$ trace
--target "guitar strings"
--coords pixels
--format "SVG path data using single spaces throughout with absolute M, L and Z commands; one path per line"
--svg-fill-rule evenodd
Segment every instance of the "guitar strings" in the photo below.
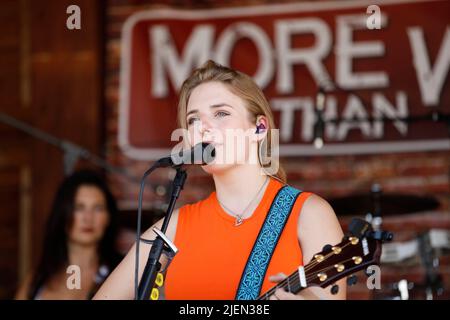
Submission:
M 264 294 L 263 296 L 268 296 L 272 295 L 275 291 L 277 289 L 286 287 L 292 281 L 293 284 L 299 284 L 299 280 L 298 273 L 295 272 L 290 275 L 284 279 L 271 289 Z M 318 264 L 323 262 L 324 261 L 325 261 L 330 257 L 336 254 L 333 253 L 335 252 L 330 252 L 330 253 L 324 256 L 324 258 L 321 262 L 317 262 L 317 260 L 315 260 L 307 264 L 304 269 L 305 271 L 306 272 L 310 270 Z M 342 247 L 343 250 L 348 243 Z
M 288 287 L 300 284 L 300 280 L 297 273 L 294 272 L 279 283 L 260 297 L 261 298 L 267 297 L 274 293 L 276 289 Z M 332 250 L 330 253 L 326 254 L 321 262 L 315 260 L 307 264 L 304 269 L 306 273 L 318 264 L 322 263 L 328 259 L 332 256 L 336 255 Z M 332 269 L 335 266 L 328 266 L 318 271 L 313 275 L 306 277 L 306 281 L 310 281 L 310 280 L 314 279 L 317 274 L 326 270 Z M 342 246 L 341 250 L 345 249 L 352 242 L 348 242 Z M 351 259 L 342 262 L 344 263 L 350 261 Z M 289 289 L 290 292 L 290 288 Z
M 256 300 L 267 299 L 274 293 L 276 289 L 288 287 L 289 293 L 291 288 L 292 287 L 300 285 L 300 282 L 299 277 L 295 277 L 296 273 L 293 273 L 293 274 L 285 279 L 276 286 L 269 290 L 264 294 Z M 306 279 L 307 282 L 312 280 L 316 278 L 317 274 L 334 268 L 334 266 L 328 266 L 324 268 L 319 270 L 314 274 L 307 276 Z M 348 259 L 341 262 L 345 264 L 347 262 L 352 261 L 352 259 Z M 289 281 L 287 281 L 288 278 L 293 278 Z M 301 290 L 306 288 L 303 288 L 300 286 Z

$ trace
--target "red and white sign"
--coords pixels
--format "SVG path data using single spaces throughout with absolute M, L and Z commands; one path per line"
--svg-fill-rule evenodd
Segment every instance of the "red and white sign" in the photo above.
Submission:
M 208 10 L 180 10 L 162 9 L 139 12 L 129 17 L 123 26 L 122 39 L 119 127 L 119 145 L 125 154 L 133 159 L 150 160 L 167 155 L 177 142 L 170 139 L 172 131 L 177 128 L 176 111 L 179 89 L 192 70 L 209 59 L 231 66 L 253 76 L 268 98 L 280 129 L 280 156 L 330 154 L 357 154 L 450 149 L 448 126 L 444 123 L 431 121 L 413 122 L 403 121 L 407 117 L 428 115 L 435 111 L 450 114 L 450 83 L 449 79 L 450 55 L 450 1 L 419 1 L 389 0 L 385 1 L 346 1 L 269 5 Z M 318 151 L 312 146 L 315 96 L 321 84 L 331 84 L 336 88 L 326 93 L 324 119 L 356 119 L 360 122 L 327 122 L 325 129 L 325 146 Z M 369 29 L 370 22 L 376 21 L 373 11 L 368 12 L 368 6 L 378 4 L 380 29 Z M 372 122 L 363 119 L 385 117 L 395 120 Z

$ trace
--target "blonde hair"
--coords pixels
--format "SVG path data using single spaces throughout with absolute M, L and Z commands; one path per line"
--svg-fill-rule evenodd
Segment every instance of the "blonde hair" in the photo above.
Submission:
M 189 78 L 186 79 L 181 87 L 178 108 L 178 121 L 181 128 L 187 129 L 187 122 L 186 118 L 188 101 L 193 90 L 202 83 L 211 82 L 219 82 L 225 85 L 234 94 L 240 97 L 245 103 L 247 109 L 252 117 L 251 121 L 256 121 L 258 116 L 266 116 L 268 123 L 267 134 L 264 140 L 258 144 L 258 157 L 259 163 L 263 169 L 274 164 L 274 161 L 277 161 L 278 168 L 277 172 L 274 176 L 266 172 L 265 173 L 286 184 L 286 175 L 284 170 L 278 160 L 271 159 L 271 129 L 275 128 L 273 115 L 268 102 L 260 88 L 256 84 L 251 77 L 241 72 L 221 65 L 211 60 L 209 60 L 194 71 Z M 271 163 L 263 165 L 261 153 L 263 147 L 267 150 L 267 154 Z

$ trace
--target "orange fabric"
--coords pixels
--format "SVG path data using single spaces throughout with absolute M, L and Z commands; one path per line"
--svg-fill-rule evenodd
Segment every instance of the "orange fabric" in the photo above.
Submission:
M 271 178 L 261 201 L 252 216 L 244 221 L 240 226 L 234 226 L 235 218 L 226 213 L 219 204 L 214 191 L 209 197 L 194 204 L 184 206 L 180 208 L 176 234 L 174 241 L 179 250 L 169 267 L 166 275 L 165 290 L 166 299 L 214 299 L 218 300 L 227 299 L 234 299 L 246 262 L 273 200 L 282 184 L 276 180 Z M 297 224 L 302 205 L 311 193 L 302 192 L 298 197 L 270 262 L 262 288 L 261 293 L 265 292 L 276 284 L 268 281 L 269 276 L 282 272 L 289 275 L 303 264 L 302 254 L 297 235 Z

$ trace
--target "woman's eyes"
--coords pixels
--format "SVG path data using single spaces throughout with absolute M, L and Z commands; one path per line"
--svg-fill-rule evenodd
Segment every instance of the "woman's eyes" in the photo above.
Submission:
M 218 116 L 223 117 L 229 115 L 229 113 L 221 111 L 219 111 L 215 114 L 216 118 Z
M 95 206 L 94 209 L 94 210 L 98 212 L 102 212 L 106 210 L 104 209 L 106 209 L 104 205 L 97 205 L 99 206 Z
M 230 115 L 230 113 L 222 111 L 219 111 L 214 114 L 214 117 L 224 117 Z M 196 121 L 200 119 L 197 117 L 192 117 L 188 119 L 187 122 L 188 125 L 191 125 Z
M 194 122 L 195 121 L 199 119 L 195 117 L 192 117 L 187 120 L 188 125 L 192 125 Z
M 85 210 L 89 208 L 90 207 L 81 204 L 79 205 L 75 205 L 74 210 L 76 212 L 80 212 Z M 91 209 L 96 212 L 102 212 L 106 210 L 106 207 L 103 205 L 96 205 Z

